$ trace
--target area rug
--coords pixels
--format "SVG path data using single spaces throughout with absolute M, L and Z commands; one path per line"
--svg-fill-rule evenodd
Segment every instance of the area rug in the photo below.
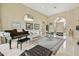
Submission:
M 0 56 L 5 56 L 1 53 L 0 51 Z

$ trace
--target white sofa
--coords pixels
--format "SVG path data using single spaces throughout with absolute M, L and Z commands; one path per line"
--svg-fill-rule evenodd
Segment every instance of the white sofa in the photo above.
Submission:
M 27 37 L 31 38 L 31 40 L 33 40 L 39 38 L 41 36 L 41 32 L 38 30 L 33 30 L 28 32 L 31 34 Z

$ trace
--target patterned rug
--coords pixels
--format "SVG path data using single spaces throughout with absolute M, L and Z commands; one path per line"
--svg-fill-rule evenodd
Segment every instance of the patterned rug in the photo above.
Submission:
M 0 56 L 5 56 L 1 53 L 0 51 Z
M 36 45 L 36 46 L 28 50 L 26 50 L 19 56 L 51 56 L 52 53 L 53 52 L 48 49 L 39 45 Z

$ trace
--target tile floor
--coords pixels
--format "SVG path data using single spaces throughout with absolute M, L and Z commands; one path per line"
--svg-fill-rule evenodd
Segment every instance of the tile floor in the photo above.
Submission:
M 0 51 L 6 56 L 18 56 L 27 49 L 27 50 L 33 47 L 34 45 L 28 42 L 26 43 L 25 41 L 22 46 L 22 51 L 20 48 L 20 44 L 18 48 L 17 47 L 17 42 L 14 40 L 12 43 L 12 49 L 9 49 L 9 44 L 7 43 L 8 44 L 4 44 L 0 45 Z
M 67 38 L 65 42 L 65 47 L 63 48 L 61 47 L 57 53 L 56 56 L 79 56 L 79 45 L 78 47 L 77 43 L 79 40 L 79 39 L 69 38 Z
M 78 39 L 67 38 L 66 40 L 60 48 L 56 54 L 56 56 L 79 56 L 79 47 L 76 43 L 78 42 L 76 41 L 79 41 Z M 7 44 L 0 45 L 0 51 L 6 55 L 7 56 L 16 56 L 20 55 L 23 51 L 27 49 L 27 50 L 33 47 L 34 46 L 36 45 L 28 42 L 26 44 L 26 41 L 23 45 L 23 49 L 21 51 L 19 46 L 18 50 L 15 42 L 16 42 L 15 40 L 12 44 L 12 49 L 9 49 L 9 45 Z

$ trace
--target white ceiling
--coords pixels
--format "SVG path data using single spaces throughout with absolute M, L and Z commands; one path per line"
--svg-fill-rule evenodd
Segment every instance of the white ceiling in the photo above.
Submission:
M 50 16 L 54 14 L 66 11 L 79 7 L 79 3 L 25 3 L 23 4 L 31 8 L 32 9 L 33 9 L 47 16 Z

